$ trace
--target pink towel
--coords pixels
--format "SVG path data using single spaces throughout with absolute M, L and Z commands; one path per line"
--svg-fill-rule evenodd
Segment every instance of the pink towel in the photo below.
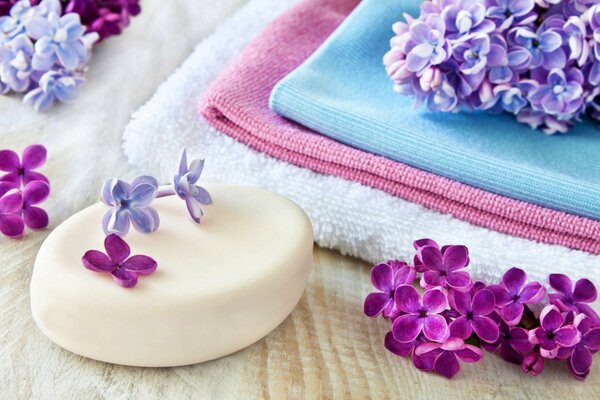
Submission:
M 355 149 L 327 138 L 313 131 L 281 117 L 268 108 L 269 95 L 275 84 L 299 65 L 319 47 L 357 4 L 359 0 L 305 0 L 269 25 L 245 50 L 236 62 L 221 75 L 205 94 L 199 109 L 206 120 L 221 131 L 259 151 L 299 166 L 309 168 L 318 172 L 335 175 L 383 190 L 391 194 L 473 223 L 505 233 L 552 244 L 556 244 L 600 254 L 600 222 L 497 195 L 381 157 Z

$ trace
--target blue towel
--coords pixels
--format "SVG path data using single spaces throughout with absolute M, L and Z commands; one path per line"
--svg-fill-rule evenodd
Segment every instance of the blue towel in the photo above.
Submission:
M 291 119 L 331 138 L 356 148 L 392 159 L 469 185 L 512 198 L 594 219 L 600 219 L 600 130 L 591 122 L 580 123 L 565 135 L 548 136 L 516 121 L 514 115 L 494 115 L 483 112 L 439 113 L 413 108 L 413 99 L 394 92 L 382 62 L 383 55 L 389 50 L 389 41 L 393 35 L 390 27 L 407 12 L 415 16 L 419 13 L 419 0 L 364 0 L 335 32 L 307 61 L 277 84 L 271 93 L 270 106 L 277 113 Z

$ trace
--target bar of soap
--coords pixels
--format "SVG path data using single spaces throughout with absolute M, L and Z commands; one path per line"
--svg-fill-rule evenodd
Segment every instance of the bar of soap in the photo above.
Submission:
M 152 367 L 186 365 L 222 357 L 244 348 L 261 339 L 278 326 L 290 313 L 301 298 L 312 264 L 313 237 L 311 224 L 301 209 L 291 201 L 275 193 L 260 189 L 228 185 L 205 185 L 213 197 L 213 205 L 203 207 L 205 214 L 199 226 L 188 219 L 185 203 L 176 196 L 157 199 L 153 203 L 161 218 L 159 230 L 152 234 L 143 236 L 132 229 L 126 238 L 134 254 L 143 254 L 153 257 L 159 265 L 153 274 L 139 277 L 138 285 L 131 289 L 122 288 L 113 282 L 110 275 L 89 271 L 82 266 L 81 257 L 90 248 L 104 251 L 101 218 L 108 207 L 98 203 L 74 215 L 55 229 L 41 246 L 35 263 L 31 284 L 31 304 L 34 320 L 45 335 L 61 347 L 89 358 L 117 364 Z

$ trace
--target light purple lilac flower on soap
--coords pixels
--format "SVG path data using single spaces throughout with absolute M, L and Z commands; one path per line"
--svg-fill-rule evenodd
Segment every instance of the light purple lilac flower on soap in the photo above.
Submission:
M 417 18 L 405 15 L 405 21 L 394 24 L 392 28 L 395 35 L 391 40 L 391 48 L 384 58 L 384 64 L 397 92 L 414 97 L 416 105 L 424 104 L 429 110 L 447 112 L 482 110 L 513 113 L 517 120 L 548 133 L 565 132 L 586 115 L 600 121 L 600 3 L 590 0 L 428 0 L 421 4 L 421 13 Z
M 593 284 L 585 278 L 574 283 L 564 274 L 551 274 L 548 278 L 549 288 L 555 291 L 546 296 L 546 288 L 541 282 L 528 281 L 525 271 L 519 268 L 508 269 L 501 282 L 489 285 L 479 281 L 473 282 L 467 274 L 467 284 L 453 287 L 452 280 L 444 279 L 454 266 L 464 270 L 470 261 L 466 246 L 440 246 L 429 238 L 413 242 L 417 251 L 412 266 L 399 260 L 389 261 L 372 267 L 371 281 L 377 291 L 367 295 L 364 304 L 364 313 L 372 319 L 379 316 L 389 321 L 390 329 L 384 340 L 384 348 L 401 357 L 408 357 L 416 368 L 451 378 L 459 372 L 461 362 L 474 363 L 484 357 L 480 347 L 490 352 L 495 352 L 506 361 L 520 366 L 523 372 L 538 376 L 543 370 L 546 362 L 562 360 L 575 378 L 581 380 L 586 378 L 592 366 L 592 355 L 600 349 L 600 320 L 589 304 L 596 299 L 597 293 Z M 424 290 L 422 294 L 413 286 L 419 279 Z M 434 279 L 423 277 L 432 271 Z M 436 256 L 422 256 L 428 253 Z

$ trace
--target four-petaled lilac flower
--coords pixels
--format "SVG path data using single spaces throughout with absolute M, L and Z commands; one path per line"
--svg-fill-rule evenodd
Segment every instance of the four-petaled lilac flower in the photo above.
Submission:
M 572 77 L 566 76 L 564 71 L 560 69 L 553 69 L 548 76 L 546 84 L 543 84 L 529 94 L 528 98 L 535 109 L 542 111 L 545 113 L 560 116 L 570 115 L 577 112 L 581 107 L 583 103 L 583 89 L 581 83 L 575 79 L 568 79 Z
M 22 215 L 25 225 L 31 229 L 37 230 L 45 228 L 49 222 L 49 217 L 45 210 L 36 206 L 47 199 L 50 193 L 50 188 L 49 184 L 43 181 L 32 181 L 25 186 L 23 190 L 23 196 Z
M 440 250 L 437 245 L 431 245 L 421 246 L 418 250 L 417 255 L 420 263 L 426 271 L 422 274 L 421 286 L 425 288 L 440 287 L 446 287 L 461 291 L 469 291 L 471 284 L 471 280 L 468 272 L 461 270 L 469 264 L 468 249 L 464 246 L 445 246 Z
M 125 288 L 133 288 L 137 283 L 138 279 L 138 275 L 148 275 L 154 272 L 157 267 L 157 262 L 153 259 L 145 255 L 136 255 L 129 257 L 131 251 L 129 245 L 117 235 L 113 234 L 106 237 L 104 243 L 106 254 L 96 250 L 88 250 L 82 258 L 83 267 L 96 272 L 109 272 L 116 283 Z
M 559 32 L 554 26 L 556 18 L 549 17 L 535 32 L 530 27 L 521 27 L 513 28 L 509 33 L 509 37 L 515 45 L 523 48 L 530 52 L 531 56 L 531 61 L 530 68 L 542 67 L 548 70 L 556 68 L 563 68 L 566 63 L 566 56 L 561 47 L 562 43 L 562 38 Z
M 88 49 L 82 37 L 85 31 L 85 27 L 81 24 L 79 15 L 74 13 L 67 14 L 60 17 L 55 13 L 51 13 L 46 17 L 36 16 L 31 19 L 27 25 L 27 34 L 35 40 L 35 53 L 32 61 L 32 65 L 35 69 L 44 71 L 48 70 L 58 61 L 66 70 L 73 70 L 86 61 Z
M 422 298 L 413 286 L 403 285 L 396 289 L 395 296 L 395 300 L 396 306 L 401 313 L 407 313 L 397 317 L 392 324 L 392 331 L 396 340 L 406 343 L 414 341 L 422 331 L 427 340 L 439 342 L 443 341 L 449 337 L 449 329 L 446 319 L 440 314 L 446 310 L 448 304 L 446 296 L 442 290 L 438 289 L 432 289 L 425 291 Z
M 371 280 L 374 287 L 381 292 L 370 293 L 366 298 L 364 305 L 364 313 L 370 317 L 374 317 L 380 314 L 387 318 L 392 316 L 395 304 L 394 300 L 395 296 L 395 292 L 398 287 L 406 284 L 411 285 L 415 278 L 416 272 L 414 268 L 401 261 L 391 260 L 388 262 L 376 265 L 371 272 Z
M 3 46 L 0 46 L 0 78 L 13 92 L 23 92 L 29 89 L 32 82 L 32 75 L 31 60 L 33 53 L 33 43 L 26 35 L 22 34 L 17 36 Z
M 438 65 L 447 59 L 449 55 L 448 45 L 445 36 L 445 24 L 442 18 L 437 15 L 431 15 L 424 21 L 417 21 L 410 27 L 409 34 L 410 32 L 409 50 L 406 57 L 406 67 L 408 71 L 419 72 L 432 65 Z
M 586 378 L 590 371 L 592 360 L 592 354 L 600 350 L 600 327 L 594 327 L 590 318 L 583 314 L 574 315 L 572 311 L 567 317 L 567 322 L 572 322 L 577 328 L 581 336 L 581 341 L 574 346 L 566 348 L 560 348 L 558 354 L 558 359 L 567 359 L 567 366 L 575 378 L 582 380 Z
M 528 15 L 534 9 L 534 0 L 488 0 L 489 4 L 487 11 L 487 16 L 495 21 L 499 30 L 501 31 L 505 30 L 512 25 L 515 20 L 519 21 Z
M 495 305 L 495 298 L 493 293 L 487 289 L 480 289 L 474 294 L 452 291 L 449 296 L 449 300 L 451 307 L 460 315 L 449 326 L 451 336 L 466 339 L 470 337 L 473 332 L 482 340 L 486 342 L 494 342 L 498 339 L 499 333 L 498 326 L 494 320 L 488 316 L 494 311 Z
M 460 368 L 459 359 L 468 363 L 473 363 L 479 361 L 483 356 L 482 350 L 474 346 L 466 344 L 462 339 L 456 338 L 450 338 L 442 343 L 425 343 L 414 349 L 417 356 L 429 356 L 434 358 L 433 365 L 433 370 L 439 374 L 449 379 L 458 373 Z
M 512 327 L 505 323 L 499 315 L 495 314 L 493 316 L 497 323 L 499 334 L 498 340 L 492 343 L 482 342 L 482 346 L 487 350 L 492 351 L 500 347 L 499 353 L 500 357 L 509 362 L 516 364 L 521 364 L 525 355 L 531 350 L 533 346 L 529 341 L 528 331 L 526 329 L 519 327 Z
M 474 35 L 474 36 L 467 40 L 462 41 L 453 48 L 454 55 L 460 64 L 460 70 L 463 74 L 470 75 L 477 74 L 483 71 L 486 65 L 498 66 L 506 56 L 504 49 L 500 46 L 495 44 L 491 46 L 489 36 L 485 34 Z
M 23 203 L 23 195 L 19 189 L 15 188 L 13 184 L 6 182 L 0 182 L 0 232 L 9 237 L 21 237 L 24 231 L 24 224 L 20 213 Z
M 16 152 L 6 149 L 0 151 L 0 171 L 4 171 L 8 173 L 0 177 L 0 181 L 11 182 L 17 186 L 24 185 L 37 180 L 48 183 L 48 179 L 43 175 L 34 171 L 45 163 L 47 152 L 45 147 L 41 145 L 30 145 L 22 152 L 22 162 Z
M 478 0 L 458 0 L 451 2 L 443 8 L 441 15 L 444 20 L 446 28 L 449 32 L 463 34 L 481 32 L 487 33 L 492 31 L 495 27 L 493 22 L 485 19 L 486 11 L 486 7 Z
M 552 359 L 556 357 L 560 349 L 573 346 L 579 342 L 581 338 L 581 334 L 574 325 L 568 324 L 564 324 L 564 319 L 557 307 L 553 305 L 549 305 L 544 308 L 540 315 L 540 322 L 541 326 L 529 331 L 529 340 L 532 344 L 540 346 L 540 353 L 543 357 Z
M 500 310 L 500 315 L 508 325 L 515 325 L 519 323 L 523 314 L 525 304 L 537 302 L 545 296 L 545 288 L 538 282 L 531 282 L 525 285 L 527 277 L 525 272 L 519 268 L 513 267 L 505 273 L 502 280 L 502 284 L 498 285 L 492 285 L 488 287 L 495 295 L 496 305 Z
M 188 167 L 186 149 L 184 148 L 181 155 L 178 174 L 173 179 L 175 192 L 179 197 L 185 201 L 189 214 L 193 221 L 199 224 L 203 212 L 200 205 L 209 205 L 213 203 L 210 195 L 206 189 L 196 184 L 200 177 L 204 166 L 204 160 L 198 159 L 193 160 Z
M 159 217 L 157 212 L 150 205 L 155 198 L 158 192 L 158 184 L 155 178 L 148 176 L 138 176 L 130 184 L 114 178 L 106 181 L 102 189 L 101 196 L 102 202 L 112 208 L 105 213 L 102 223 L 105 234 L 116 234 L 122 236 L 127 235 L 131 223 L 138 232 L 146 234 L 156 231 L 159 225 Z
M 56 100 L 65 103 L 73 102 L 78 96 L 80 86 L 85 83 L 85 79 L 76 73 L 63 70 L 51 70 L 42 75 L 38 87 L 28 92 L 23 99 L 23 103 L 32 105 L 35 110 L 39 112 L 44 112 L 50 109 Z
M 550 274 L 548 278 L 548 282 L 551 287 L 558 292 L 549 294 L 550 303 L 556 306 L 563 312 L 572 311 L 576 311 L 587 315 L 595 325 L 600 324 L 600 316 L 587 304 L 595 302 L 597 295 L 597 290 L 591 281 L 584 278 L 577 281 L 574 286 L 570 278 L 563 274 Z

